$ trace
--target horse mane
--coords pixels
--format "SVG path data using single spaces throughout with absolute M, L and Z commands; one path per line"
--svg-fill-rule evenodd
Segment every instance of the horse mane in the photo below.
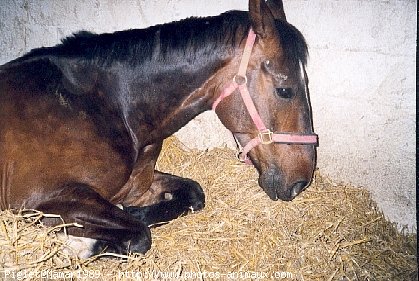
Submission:
M 51 47 L 43 47 L 32 50 L 26 54 L 9 63 L 30 61 L 51 56 L 73 58 L 91 63 L 97 63 L 101 65 L 110 65 L 115 62 L 127 62 L 132 66 L 140 65 L 148 60 L 159 60 L 167 63 L 171 60 L 192 62 L 198 59 L 210 59 L 228 52 L 234 51 L 234 47 L 247 37 L 247 32 L 250 27 L 250 20 L 247 12 L 241 11 L 230 11 L 217 16 L 197 18 L 193 17 L 170 23 L 152 26 L 145 29 L 133 29 L 109 33 L 97 34 L 85 31 L 81 31 L 61 40 L 61 44 Z M 293 26 L 283 21 L 276 21 L 276 24 L 285 55 L 290 62 L 297 65 L 300 61 L 305 65 L 307 60 L 307 45 L 301 33 Z

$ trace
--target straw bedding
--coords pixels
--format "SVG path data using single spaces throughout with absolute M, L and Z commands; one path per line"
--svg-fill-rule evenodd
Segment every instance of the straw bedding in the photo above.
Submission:
M 398 280 L 417 280 L 417 249 L 416 235 L 397 231 L 396 226 L 386 221 L 365 190 L 335 183 L 316 172 L 312 185 L 292 202 L 271 202 L 257 184 L 257 174 L 253 167 L 239 165 L 235 159 L 234 152 L 227 149 L 216 149 L 206 152 L 185 150 L 175 138 L 171 138 L 166 142 L 157 166 L 160 170 L 195 179 L 201 183 L 206 193 L 206 206 L 204 210 L 181 218 L 152 230 L 153 248 L 145 255 L 117 256 L 102 255 L 85 260 L 69 255 L 65 242 L 58 238 L 57 233 L 73 226 L 64 224 L 53 228 L 42 226 L 41 217 L 51 215 L 32 211 L 22 211 L 18 214 L 7 211 L 0 213 L 0 280 L 189 280 Z

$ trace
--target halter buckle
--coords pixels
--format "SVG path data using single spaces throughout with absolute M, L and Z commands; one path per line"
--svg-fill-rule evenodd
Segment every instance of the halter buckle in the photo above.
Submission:
M 236 74 L 233 78 L 233 82 L 237 84 L 238 85 L 246 85 L 247 83 L 247 77 L 246 75 L 242 76 L 243 75 Z
M 268 129 L 261 131 L 259 131 L 258 136 L 261 142 L 261 144 L 269 144 L 273 143 L 273 132 Z

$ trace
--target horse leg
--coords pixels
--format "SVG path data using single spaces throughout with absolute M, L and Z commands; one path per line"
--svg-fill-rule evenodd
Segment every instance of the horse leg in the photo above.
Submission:
M 205 195 L 200 185 L 196 182 L 190 179 L 183 178 L 169 174 L 168 174 L 157 171 L 154 172 L 154 180 L 147 193 L 142 196 L 143 201 L 141 206 L 129 206 L 124 208 L 125 211 L 147 225 L 150 226 L 161 223 L 170 221 L 188 213 L 190 211 L 198 211 L 204 208 L 205 202 Z
M 43 194 L 46 198 L 39 201 L 39 197 L 35 200 L 39 202 L 35 204 L 30 204 L 33 208 L 46 213 L 58 214 L 67 223 L 77 223 L 83 227 L 69 227 L 68 234 L 81 237 L 84 237 L 96 240 L 86 257 L 97 254 L 103 251 L 124 254 L 131 252 L 145 253 L 151 246 L 151 237 L 149 228 L 142 222 L 120 209 L 103 198 L 88 185 L 79 183 L 69 183 L 49 194 Z M 46 218 L 46 223 L 51 223 L 56 224 L 61 222 L 53 219 L 53 220 Z

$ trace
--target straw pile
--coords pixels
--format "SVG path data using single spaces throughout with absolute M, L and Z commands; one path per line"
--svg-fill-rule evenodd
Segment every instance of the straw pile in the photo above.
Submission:
M 70 226 L 63 225 L 53 228 L 46 228 L 40 221 L 44 213 L 26 211 L 16 215 L 8 211 L 0 213 L 0 279 L 7 280 L 323 280 L 417 280 L 417 270 L 416 235 L 398 232 L 396 226 L 386 221 L 365 190 L 335 183 L 317 173 L 311 186 L 293 202 L 271 202 L 257 184 L 257 175 L 253 167 L 243 166 L 237 163 L 233 152 L 227 149 L 215 149 L 209 152 L 185 151 L 175 138 L 167 140 L 157 166 L 160 170 L 195 179 L 201 183 L 206 193 L 206 206 L 204 210 L 181 218 L 153 230 L 153 248 L 145 255 L 135 255 L 124 257 L 115 257 L 104 255 L 85 260 L 66 254 L 66 244 L 57 237 L 57 232 Z

